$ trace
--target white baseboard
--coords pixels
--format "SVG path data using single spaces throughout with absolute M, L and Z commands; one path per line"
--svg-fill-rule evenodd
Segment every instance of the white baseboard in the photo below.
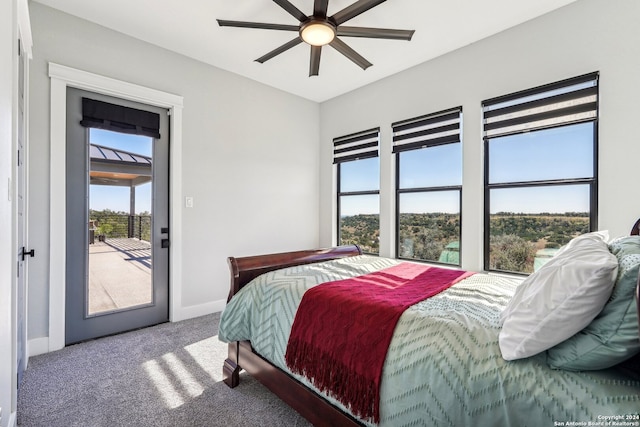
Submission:
M 42 354 L 49 353 L 49 337 L 43 337 L 41 338 L 37 338 L 28 340 L 27 349 L 28 357 L 36 356 Z
M 174 311 L 172 318 L 169 320 L 172 322 L 176 322 L 202 316 L 223 311 L 226 305 L 226 300 L 219 300 L 206 303 L 181 308 L 178 310 Z M 49 337 L 42 337 L 29 340 L 27 350 L 28 357 L 36 356 L 50 352 L 49 343 Z
M 226 305 L 226 300 L 218 300 L 207 303 L 184 307 L 174 311 L 170 321 L 175 322 L 188 319 L 223 311 Z

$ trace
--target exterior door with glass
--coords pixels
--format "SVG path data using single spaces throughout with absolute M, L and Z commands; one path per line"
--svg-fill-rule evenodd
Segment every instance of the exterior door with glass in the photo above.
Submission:
M 67 98 L 66 200 L 66 285 L 65 342 L 69 344 L 168 321 L 169 230 L 168 226 L 169 134 L 167 110 L 68 87 Z

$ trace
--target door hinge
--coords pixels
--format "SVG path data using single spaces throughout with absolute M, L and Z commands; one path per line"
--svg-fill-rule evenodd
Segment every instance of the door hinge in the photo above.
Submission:
M 31 251 L 26 251 L 26 248 L 24 247 L 22 248 L 21 257 L 22 261 L 24 261 L 26 256 L 33 257 L 35 256 L 35 250 L 33 249 L 29 250 Z

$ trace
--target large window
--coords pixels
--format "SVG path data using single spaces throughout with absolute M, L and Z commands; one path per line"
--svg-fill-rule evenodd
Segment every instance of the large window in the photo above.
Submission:
M 597 218 L 597 131 L 598 105 L 598 73 L 593 73 L 552 84 L 488 100 L 483 102 L 485 163 L 485 269 L 521 273 L 531 273 L 544 264 L 563 245 L 575 236 L 595 229 Z
M 379 144 L 379 127 L 365 131 L 333 139 L 334 149 L 334 162 L 337 166 L 338 243 L 341 245 L 358 244 L 365 253 L 379 254 L 379 230 L 380 226 L 379 215 L 380 211 L 379 190 L 380 185 L 378 148 Z
M 393 150 L 396 155 L 396 253 L 398 258 L 411 259 L 460 265 L 461 195 L 462 173 L 462 156 L 460 136 L 461 118 L 461 107 L 398 122 L 392 124 L 394 145 Z

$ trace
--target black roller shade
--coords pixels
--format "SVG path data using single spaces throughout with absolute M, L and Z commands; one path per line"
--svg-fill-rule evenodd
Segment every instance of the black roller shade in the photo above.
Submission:
M 349 161 L 378 157 L 379 137 L 380 128 L 375 128 L 333 139 L 334 151 L 334 164 Z
M 394 146 L 393 147 L 393 153 L 447 144 L 460 142 L 462 111 L 462 107 L 458 107 L 398 122 L 392 124 Z
M 113 104 L 87 98 L 82 98 L 82 110 L 83 118 L 80 124 L 84 127 L 103 129 L 122 133 L 140 135 L 146 136 L 158 139 L 160 136 L 159 130 L 160 126 L 160 119 L 159 114 L 137 109 Z
M 585 75 L 495 98 L 483 101 L 483 119 L 484 138 L 494 138 L 561 126 L 597 120 L 598 106 L 598 73 L 591 73 Z

